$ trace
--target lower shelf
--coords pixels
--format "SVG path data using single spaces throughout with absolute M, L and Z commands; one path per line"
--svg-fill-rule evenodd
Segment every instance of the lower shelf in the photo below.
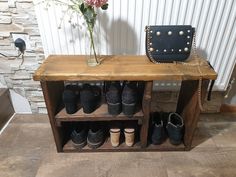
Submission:
M 87 146 L 87 145 L 83 148 L 82 149 L 78 149 L 74 148 L 74 147 L 71 140 L 70 140 L 65 144 L 63 148 L 63 152 L 122 152 L 141 151 L 184 151 L 185 149 L 184 143 L 177 146 L 175 146 L 169 143 L 169 140 L 167 140 L 163 143 L 160 145 L 155 145 L 151 144 L 149 145 L 145 148 L 141 148 L 141 146 L 140 142 L 136 142 L 133 147 L 128 147 L 124 142 L 122 143 L 117 147 L 112 147 L 110 141 L 109 137 L 104 143 L 103 145 L 96 149 L 92 149 Z

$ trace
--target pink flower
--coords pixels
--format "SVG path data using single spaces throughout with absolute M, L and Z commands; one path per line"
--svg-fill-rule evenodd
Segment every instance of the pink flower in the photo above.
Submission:
M 84 0 L 85 3 L 91 6 L 101 7 L 102 6 L 108 2 L 108 0 Z

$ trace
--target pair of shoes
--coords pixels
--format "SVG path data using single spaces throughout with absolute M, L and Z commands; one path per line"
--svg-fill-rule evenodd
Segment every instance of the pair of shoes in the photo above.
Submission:
M 132 82 L 128 81 L 123 84 L 123 90 L 119 81 L 114 81 L 109 83 L 108 84 L 108 88 L 106 94 L 106 98 L 108 106 L 108 110 L 109 114 L 114 115 L 114 116 L 120 114 L 122 110 L 123 112 L 126 116 L 132 117 L 136 110 L 136 107 L 138 98 L 137 82 L 133 81 Z
M 184 129 L 184 125 L 182 117 L 179 114 L 175 113 L 171 113 L 168 115 L 168 119 L 166 125 L 165 124 L 161 115 L 154 117 L 154 124 L 153 126 L 151 139 L 153 144 L 157 145 L 162 143 L 163 142 L 164 142 L 168 135 L 170 143 L 174 145 L 178 145 L 182 143 L 183 134 Z
M 105 136 L 106 132 L 103 126 L 99 122 L 93 123 L 92 123 L 88 129 L 88 125 L 85 123 L 80 123 L 75 126 L 71 134 L 71 139 L 75 148 L 81 149 L 82 148 L 83 148 L 87 143 L 89 148 L 95 149 L 99 147 L 103 144 L 105 140 Z
M 100 87 L 96 86 L 92 86 L 88 84 L 84 84 L 81 90 L 78 86 L 68 85 L 67 85 L 63 93 L 63 100 L 66 110 L 67 113 L 69 114 L 73 114 L 78 111 L 78 105 L 79 99 L 84 113 L 91 113 L 96 110 L 96 109 L 98 106 L 101 99 L 101 91 Z
M 114 127 L 110 129 L 110 137 L 111 145 L 114 147 L 118 147 L 120 143 L 120 139 L 121 129 L 117 127 Z M 130 147 L 133 146 L 135 137 L 135 129 L 133 128 L 124 128 L 125 141 L 126 145 Z

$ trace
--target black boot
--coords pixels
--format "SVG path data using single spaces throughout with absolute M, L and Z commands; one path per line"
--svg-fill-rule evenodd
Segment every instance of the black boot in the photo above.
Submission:
M 113 115 L 117 115 L 120 114 L 121 110 L 121 86 L 119 81 L 113 81 L 115 82 L 111 82 L 108 87 L 106 94 L 106 99 L 108 106 L 108 110 L 109 114 Z
M 77 104 L 78 98 L 79 88 L 80 87 L 76 86 L 67 85 L 64 91 L 62 96 L 63 102 L 65 106 L 66 111 L 68 114 L 72 114 L 76 112 L 77 112 L 78 109 Z
M 74 127 L 72 132 L 71 135 L 71 139 L 74 146 L 76 148 L 80 149 L 84 147 L 87 143 L 87 137 L 88 131 L 87 124 L 85 123 L 77 123 Z
M 178 145 L 182 143 L 183 136 L 184 130 L 184 125 L 182 117 L 179 114 L 175 113 L 170 113 L 169 117 L 168 118 L 168 122 L 166 127 L 171 144 L 176 145 Z
M 80 94 L 80 99 L 81 105 L 83 108 L 83 112 L 89 114 L 87 113 L 91 113 L 96 110 L 99 105 L 101 98 L 101 89 L 97 86 L 92 86 L 88 84 L 84 84 Z
M 102 126 L 101 123 L 95 122 L 93 123 L 92 123 L 88 132 L 87 143 L 90 148 L 95 149 L 99 147 L 104 143 L 105 139 L 105 127 Z
M 152 144 L 157 145 L 158 145 L 165 141 L 165 140 L 167 136 L 164 128 L 164 124 L 162 118 L 162 114 L 160 113 L 156 113 L 152 115 L 153 123 L 152 133 L 151 138 Z
M 122 109 L 123 113 L 129 117 L 132 117 L 136 110 L 137 101 L 138 99 L 137 100 L 138 95 L 137 86 L 137 82 L 126 82 L 123 89 L 122 94 Z

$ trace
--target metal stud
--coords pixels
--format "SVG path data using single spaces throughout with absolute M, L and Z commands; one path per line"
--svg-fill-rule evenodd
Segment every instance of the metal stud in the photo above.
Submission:
M 189 30 L 186 32 L 190 33 L 192 31 Z
M 175 49 L 171 49 L 172 53 L 174 50 Z
M 162 51 L 167 52 L 167 50 L 165 49 Z
M 155 50 L 152 48 L 149 49 L 151 52 Z
M 185 53 L 186 52 L 189 50 L 186 46 L 184 49 Z
M 158 30 L 156 33 L 157 36 L 160 36 L 161 34 L 160 30 L 159 32 Z
M 160 51 L 158 50 L 157 48 L 156 52 Z
M 168 31 L 168 35 L 172 35 L 172 31 Z
M 150 33 L 153 33 L 153 31 L 150 31 Z
M 180 52 L 183 50 L 179 49 L 179 53 Z
M 188 40 L 190 37 L 191 36 L 187 36 Z
M 179 31 L 179 35 L 183 35 L 185 33 L 183 31 Z
M 191 42 L 187 42 L 187 45 L 191 44 L 189 43 Z
M 152 43 L 149 44 L 152 45 Z

